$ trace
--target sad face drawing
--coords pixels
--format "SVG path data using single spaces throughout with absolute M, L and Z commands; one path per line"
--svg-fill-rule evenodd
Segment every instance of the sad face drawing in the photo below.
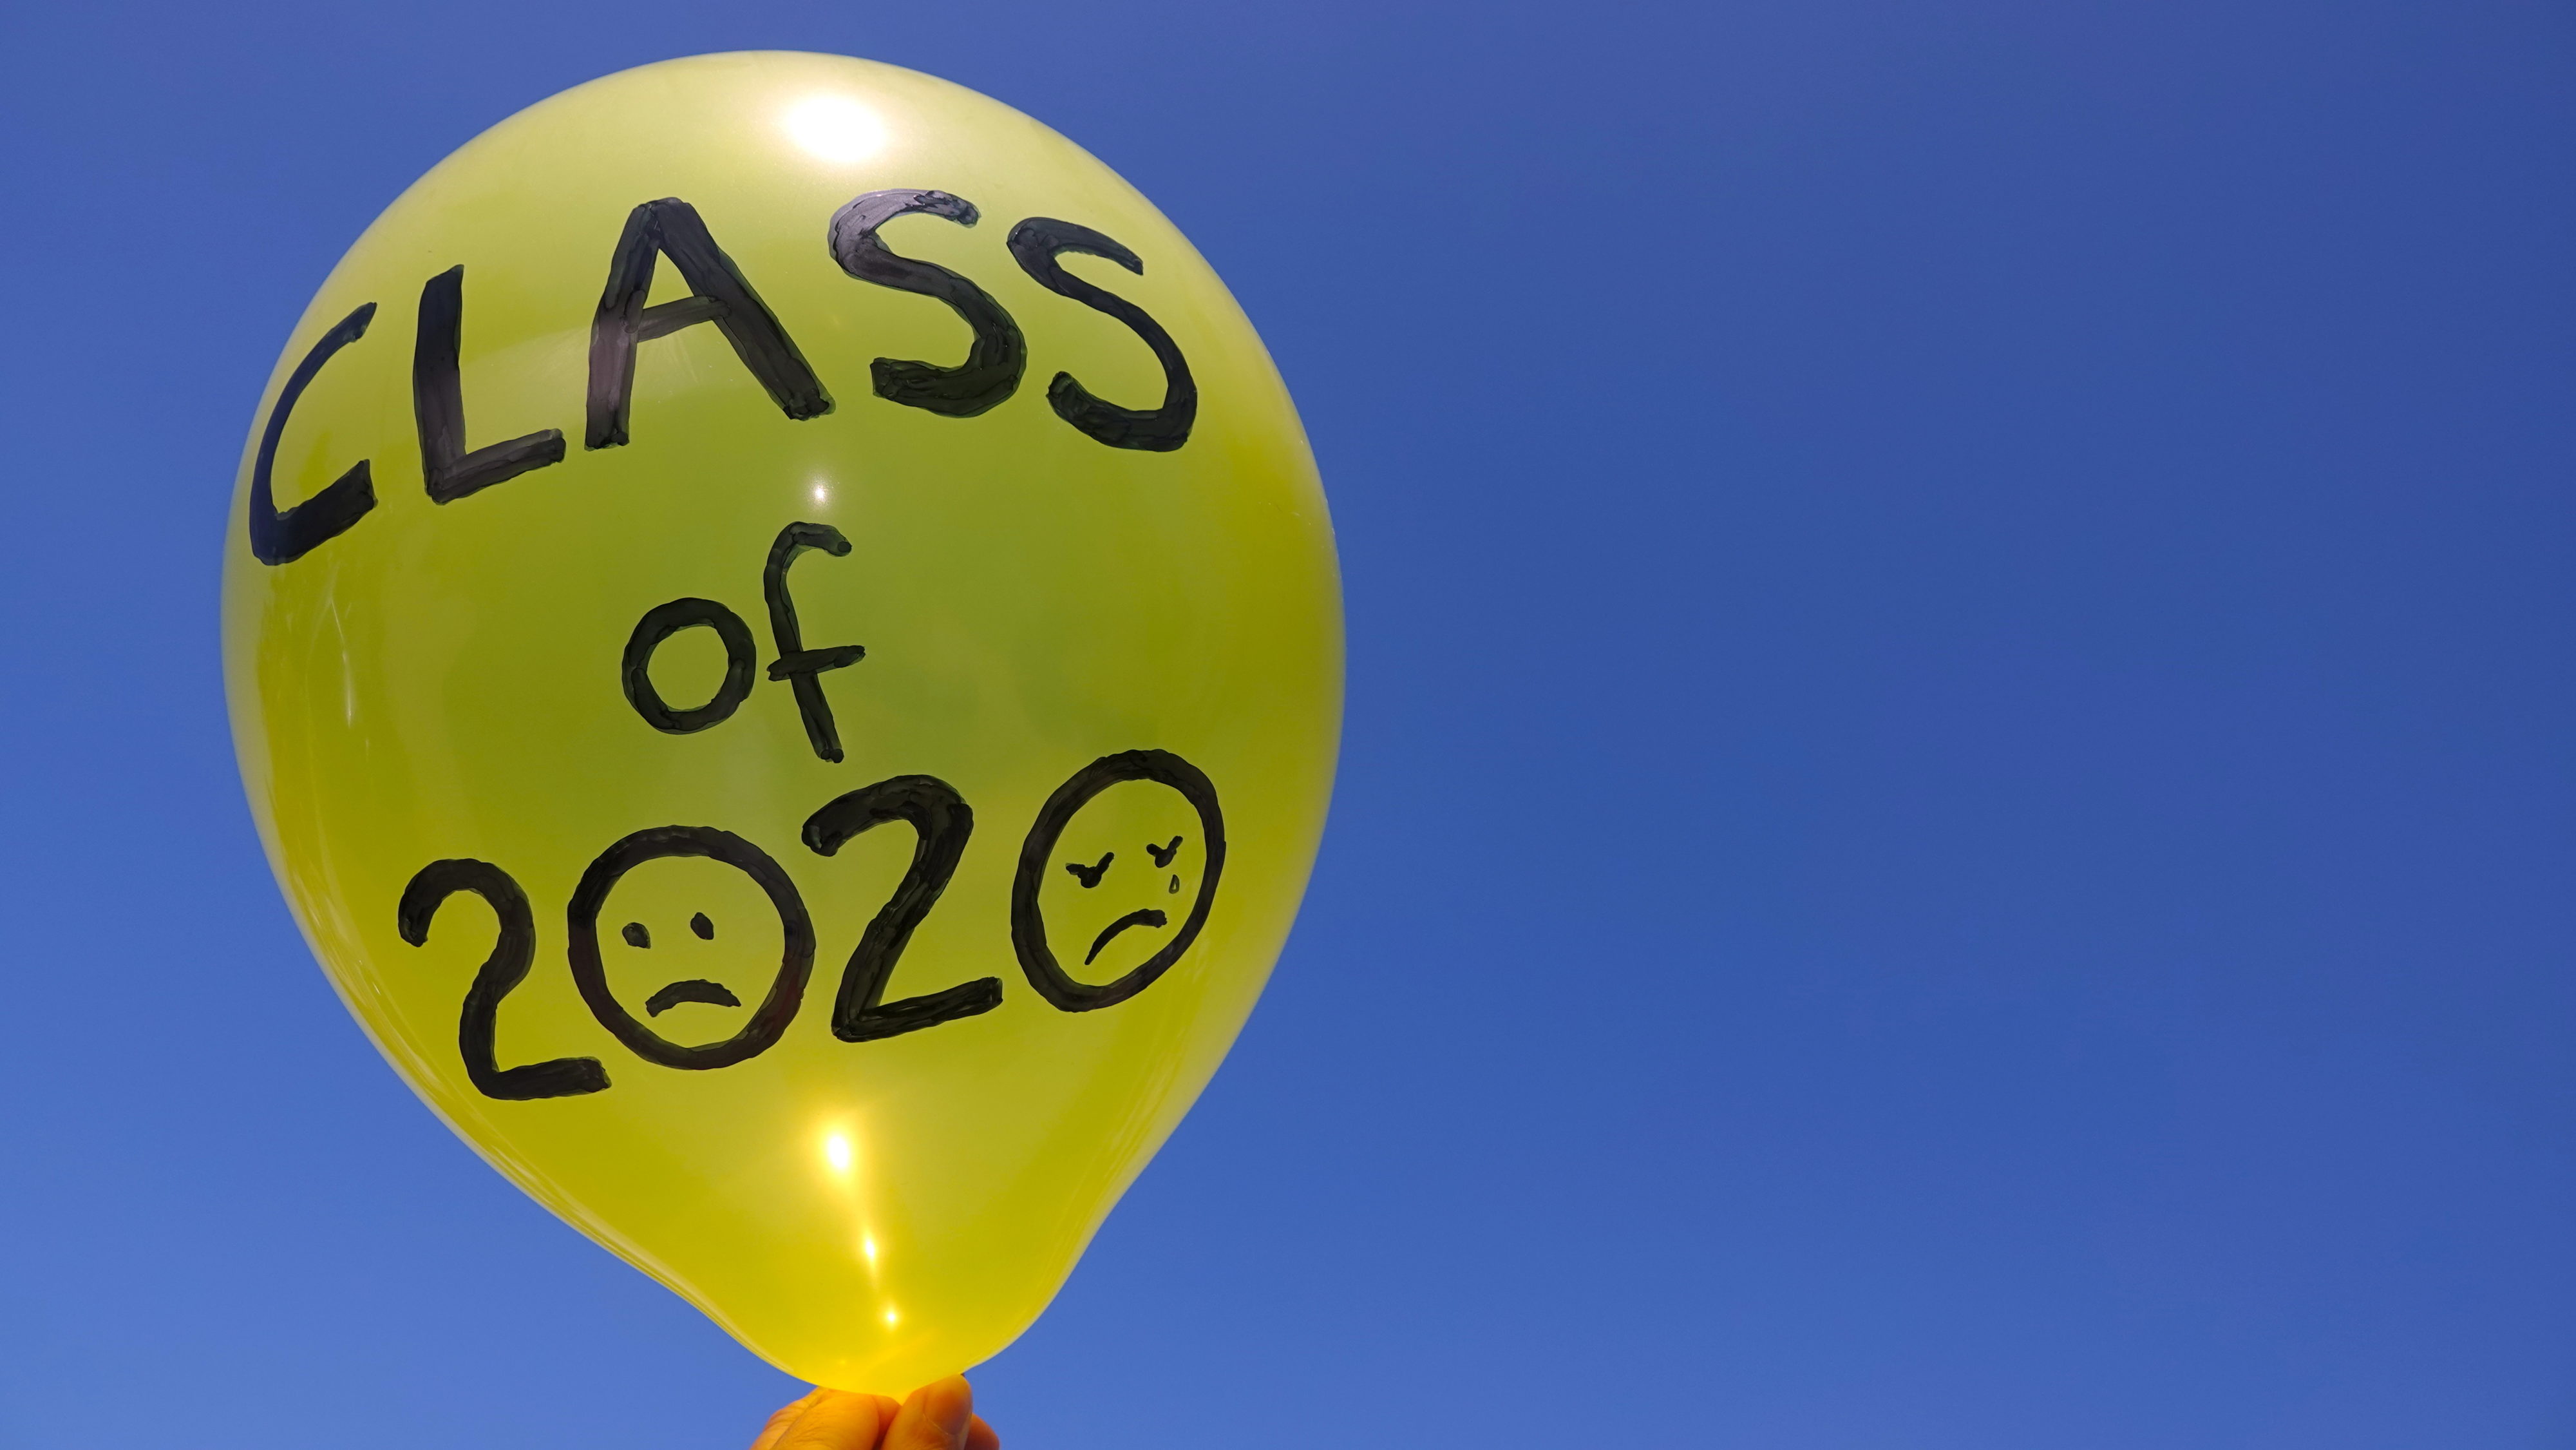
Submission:
M 783 869 L 766 852 L 730 832 L 705 827 L 667 826 L 632 833 L 594 859 L 569 901 L 570 963 L 576 986 L 598 1020 L 639 1056 L 664 1066 L 692 1069 L 722 1068 L 756 1055 L 776 1042 L 801 1004 L 816 952 L 815 933 L 800 894 Z M 749 940 L 780 947 L 776 966 L 739 960 Z M 604 913 L 615 934 L 614 962 L 604 957 L 601 930 Z M 743 906 L 774 919 L 755 926 Z M 641 1018 L 627 1004 L 631 996 L 644 1010 Z M 713 1035 L 713 1041 L 673 1040 Z
M 1186 952 L 1205 924 L 1225 865 L 1224 825 L 1214 786 L 1198 768 L 1170 752 L 1142 749 L 1094 760 L 1057 789 L 1042 808 L 1024 844 L 1014 883 L 1010 919 L 1015 949 L 1027 978 L 1054 1006 L 1069 1011 L 1089 1010 L 1121 1003 L 1151 984 Z

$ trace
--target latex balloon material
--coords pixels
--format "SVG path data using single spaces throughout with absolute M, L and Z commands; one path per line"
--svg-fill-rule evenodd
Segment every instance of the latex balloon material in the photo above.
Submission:
M 701 57 L 628 71 L 544 101 L 475 139 L 401 195 L 333 270 L 285 347 L 246 450 L 226 552 L 224 641 L 240 768 L 278 879 L 328 976 L 392 1065 L 494 1167 L 793 1374 L 839 1388 L 897 1393 L 990 1356 L 1030 1323 L 1229 1049 L 1289 932 L 1322 828 L 1341 710 L 1340 600 L 1327 510 L 1293 406 L 1254 331 L 1205 261 L 1141 195 L 1063 137 L 994 101 L 927 76 L 841 57 L 767 53 Z

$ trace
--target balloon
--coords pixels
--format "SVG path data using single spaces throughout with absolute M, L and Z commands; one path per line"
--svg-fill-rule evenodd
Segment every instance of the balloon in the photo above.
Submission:
M 1064 138 L 988 98 L 915 72 L 834 56 L 753 52 L 652 64 L 559 94 L 478 136 L 397 198 L 333 269 L 285 346 L 246 449 L 226 548 L 224 654 L 241 771 L 275 875 L 328 978 L 393 1067 L 495 1169 L 793 1374 L 836 1387 L 895 1393 L 989 1357 L 1031 1322 L 1230 1048 L 1289 931 L 1319 840 L 1340 728 L 1339 583 L 1325 501 L 1293 406 L 1254 330 L 1204 260 L 1138 192 Z

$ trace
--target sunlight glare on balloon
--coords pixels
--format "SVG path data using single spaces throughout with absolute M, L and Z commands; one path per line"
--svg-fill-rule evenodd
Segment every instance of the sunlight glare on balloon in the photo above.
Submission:
M 825 162 L 844 164 L 868 159 L 882 149 L 888 139 L 885 126 L 874 111 L 846 97 L 828 94 L 811 96 L 792 105 L 784 114 L 783 124 L 790 137 L 808 153 Z

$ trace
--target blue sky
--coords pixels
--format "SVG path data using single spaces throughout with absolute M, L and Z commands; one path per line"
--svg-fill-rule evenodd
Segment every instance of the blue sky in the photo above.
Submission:
M 1671 1443 L 1784 1450 L 2576 1446 L 2576 1022 L 2571 554 L 2576 554 L 2576 18 L 2545 3 L 1729 3 L 1686 6 L 652 3 L 186 6 L 103 2 L 0 15 L 0 242 L 12 342 L 0 351 L 0 669 L 9 1038 L 0 1080 L 0 1444 L 175 1436 L 204 1447 L 732 1447 L 794 1387 L 480 1167 L 376 1060 L 306 957 L 256 850 L 222 721 L 213 602 L 228 489 L 254 401 L 291 322 L 341 249 L 420 170 L 510 111 L 610 69 L 712 49 L 835 50 L 934 71 L 1034 113 L 1120 169 L 1193 236 L 1261 326 L 1305 412 L 1336 508 L 1351 608 L 1350 728 L 1333 824 L 1301 927 L 1237 1052 L 1041 1324 L 977 1377 L 988 1414 L 1016 1446 Z

